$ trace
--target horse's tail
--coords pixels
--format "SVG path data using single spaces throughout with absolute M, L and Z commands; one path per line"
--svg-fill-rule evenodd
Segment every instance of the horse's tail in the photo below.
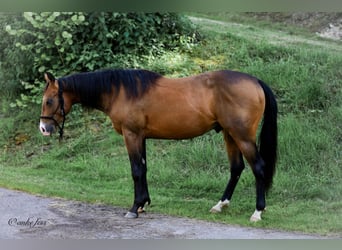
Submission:
M 258 79 L 258 81 L 264 91 L 265 97 L 265 109 L 264 114 L 263 123 L 259 137 L 259 151 L 261 156 L 264 161 L 265 165 L 264 170 L 264 179 L 266 193 L 272 185 L 273 176 L 274 176 L 277 157 L 277 112 L 278 112 L 276 99 L 272 91 L 265 83 Z

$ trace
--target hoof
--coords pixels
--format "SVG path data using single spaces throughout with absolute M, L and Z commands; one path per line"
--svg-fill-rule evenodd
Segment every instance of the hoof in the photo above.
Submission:
M 209 212 L 215 214 L 215 213 L 219 213 L 222 211 L 220 210 L 219 210 L 213 207 L 214 208 L 211 208 Z
M 251 217 L 250 220 L 252 222 L 256 222 L 261 221 L 261 215 L 262 211 L 255 210 L 255 211 Z
M 225 199 L 227 200 L 221 201 L 219 201 L 215 206 L 210 209 L 210 212 L 213 213 L 219 213 L 221 212 L 223 207 L 225 207 L 229 205 L 229 200 Z
M 138 218 L 138 214 L 131 212 L 127 212 L 125 216 L 125 218 L 132 219 Z

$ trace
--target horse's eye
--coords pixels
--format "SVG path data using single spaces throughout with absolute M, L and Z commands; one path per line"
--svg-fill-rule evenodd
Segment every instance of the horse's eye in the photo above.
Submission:
M 47 107 L 48 106 L 52 106 L 53 102 L 53 99 L 48 99 L 46 102 Z

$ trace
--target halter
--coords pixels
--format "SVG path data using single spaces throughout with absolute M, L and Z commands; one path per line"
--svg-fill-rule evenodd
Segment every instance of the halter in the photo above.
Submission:
M 59 130 L 59 140 L 61 141 L 63 137 L 63 132 L 66 116 L 64 108 L 63 90 L 62 84 L 58 81 L 58 87 L 59 85 L 58 92 L 58 98 L 59 104 L 56 109 L 56 110 L 53 115 L 49 116 L 40 116 L 40 119 L 45 119 L 52 120 L 58 128 Z M 63 117 L 62 125 L 60 125 L 54 117 L 55 113 L 56 114 L 59 107 L 60 107 L 61 113 L 61 114 Z

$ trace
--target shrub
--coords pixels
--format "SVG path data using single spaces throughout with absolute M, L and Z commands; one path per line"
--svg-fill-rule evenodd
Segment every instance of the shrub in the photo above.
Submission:
M 40 103 L 40 95 L 42 87 L 42 73 L 50 70 L 58 76 L 69 74 L 73 72 L 91 71 L 102 68 L 110 68 L 133 67 L 135 61 L 147 54 L 158 54 L 166 50 L 179 49 L 186 49 L 188 45 L 197 39 L 196 30 L 186 18 L 178 14 L 170 13 L 120 13 L 98 12 L 91 13 L 75 12 L 47 12 L 37 13 L 27 12 L 16 18 L 17 22 L 13 25 L 6 24 L 5 29 L 8 35 L 4 38 L 12 46 L 7 45 L 7 51 L 1 55 L 1 61 L 8 61 L 0 69 L 11 73 L 16 83 L 21 82 L 24 90 L 20 98 L 15 105 L 24 107 L 29 102 Z M 4 41 L 0 45 L 4 47 Z

